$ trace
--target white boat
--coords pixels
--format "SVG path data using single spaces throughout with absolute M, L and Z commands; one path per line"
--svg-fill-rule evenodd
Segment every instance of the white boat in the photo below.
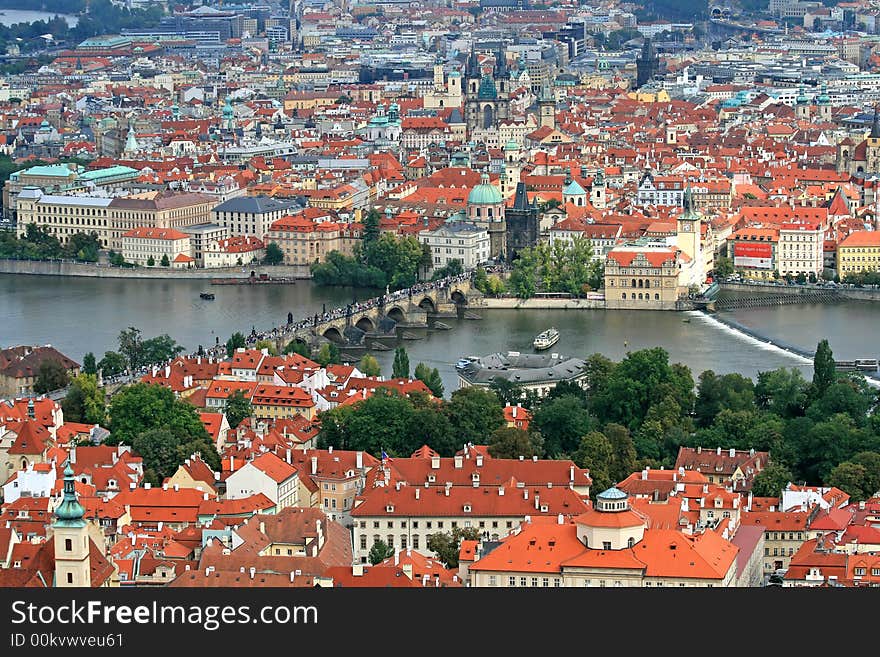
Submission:
M 538 350 L 542 350 L 550 348 L 558 342 L 560 336 L 559 331 L 554 327 L 551 328 L 544 331 L 537 335 L 534 340 L 533 343 L 534 348 Z

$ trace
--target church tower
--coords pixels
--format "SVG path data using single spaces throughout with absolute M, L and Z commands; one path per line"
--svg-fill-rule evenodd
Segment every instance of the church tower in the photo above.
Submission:
M 605 209 L 607 206 L 607 198 L 606 194 L 607 190 L 604 176 L 604 172 L 602 168 L 598 168 L 593 178 L 590 197 L 591 202 L 594 207 L 598 209 Z
M 696 210 L 694 206 L 693 193 L 689 183 L 684 191 L 683 200 L 684 211 L 677 218 L 677 247 L 692 259 L 698 269 L 702 270 L 701 237 L 701 225 L 702 217 Z
M 877 109 L 875 108 L 874 116 L 871 130 L 867 139 L 866 150 L 866 173 L 876 173 L 880 172 L 880 116 Z
M 539 127 L 547 126 L 555 130 L 555 119 L 556 103 L 552 93 L 546 84 L 541 87 L 541 93 L 538 100 L 539 112 Z
M 653 44 L 649 36 L 645 39 L 641 53 L 637 59 L 637 87 L 640 88 L 653 78 L 657 73 L 659 69 L 659 57 Z
M 795 111 L 797 120 L 809 120 L 810 116 L 810 107 L 809 100 L 805 93 L 804 87 L 802 85 L 799 90 L 799 93 L 796 99 Z
M 513 195 L 520 180 L 521 168 L 521 150 L 519 144 L 511 138 L 503 148 L 504 158 L 504 174 L 502 186 L 502 195 L 504 199 L 508 199 Z
M 831 122 L 831 99 L 827 92 L 827 87 L 824 83 L 821 87 L 821 91 L 815 101 L 817 114 L 819 121 L 826 122 Z
M 465 115 L 469 137 L 480 131 L 489 131 L 497 128 L 499 122 L 509 120 L 509 94 L 510 84 L 503 52 L 496 53 L 496 62 L 491 75 L 480 65 L 475 51 L 472 51 L 466 68 L 467 86 L 467 94 L 465 104 Z
M 90 554 L 90 543 L 84 509 L 77 499 L 74 480 L 74 472 L 68 459 L 64 472 L 64 499 L 55 511 L 55 520 L 52 526 L 55 556 L 55 587 L 91 587 Z

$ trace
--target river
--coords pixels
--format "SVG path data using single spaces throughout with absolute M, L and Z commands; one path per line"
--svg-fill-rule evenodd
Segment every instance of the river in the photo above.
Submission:
M 50 12 L 27 10 L 10 9 L 0 8 L 0 24 L 9 26 L 20 23 L 29 23 L 37 21 L 49 21 L 57 16 L 65 20 L 69 26 L 75 26 L 78 21 L 78 16 L 72 15 L 58 14 Z
M 211 286 L 205 281 L 191 280 L 70 278 L 0 274 L 0 347 L 22 344 L 51 344 L 77 361 L 90 350 L 100 357 L 106 349 L 116 349 L 118 331 L 131 325 L 140 328 L 146 338 L 167 332 L 190 351 L 225 340 L 235 331 L 263 330 L 285 322 L 289 311 L 298 319 L 343 304 L 373 295 L 366 289 L 319 288 L 305 280 L 293 285 Z M 810 361 L 744 335 L 701 313 L 585 310 L 528 311 L 520 310 L 482 310 L 482 320 L 443 319 L 453 327 L 450 331 L 429 331 L 424 339 L 404 342 L 413 368 L 421 361 L 439 369 L 448 393 L 459 387 L 453 364 L 461 356 L 512 350 L 530 351 L 532 337 L 547 327 L 556 325 L 562 337 L 552 351 L 581 357 L 597 351 L 616 361 L 632 350 L 660 345 L 669 352 L 671 361 L 687 364 L 696 376 L 707 368 L 719 373 L 738 372 L 754 378 L 758 371 L 784 366 L 797 367 L 809 374 Z M 880 304 L 853 301 L 830 305 L 796 305 L 732 311 L 720 314 L 775 340 L 782 340 L 811 352 L 821 338 L 828 337 L 837 359 L 878 356 L 872 327 L 880 325 Z M 375 352 L 385 374 L 390 373 L 393 351 Z M 213 302 L 200 299 L 198 293 L 209 290 L 217 296 Z

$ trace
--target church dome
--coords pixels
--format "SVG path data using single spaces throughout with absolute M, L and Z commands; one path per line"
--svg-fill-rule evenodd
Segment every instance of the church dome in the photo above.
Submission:
M 75 493 L 74 472 L 69 461 L 64 471 L 64 497 L 62 503 L 55 509 L 55 516 L 57 525 L 62 526 L 77 526 L 82 523 L 85 514 L 85 510 L 79 502 Z
M 489 178 L 487 174 L 483 174 L 481 178 L 481 183 L 475 186 L 470 192 L 467 201 L 468 205 L 496 205 L 503 202 L 502 196 L 500 190 L 495 186 L 489 183 Z
M 519 150 L 520 146 L 514 139 L 511 139 L 505 144 L 504 149 L 506 151 L 514 151 Z
M 800 86 L 799 94 L 796 98 L 796 103 L 800 105 L 806 104 L 809 100 L 805 93 L 803 86 Z
M 827 89 L 825 85 L 822 85 L 821 92 L 817 99 L 817 103 L 821 105 L 825 105 L 830 104 L 831 100 L 830 97 L 827 93 Z

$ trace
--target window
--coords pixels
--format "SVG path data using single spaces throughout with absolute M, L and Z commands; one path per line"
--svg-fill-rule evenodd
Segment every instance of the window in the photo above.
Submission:
M 412 543 L 413 549 L 419 549 L 420 545 L 419 535 L 414 535 L 412 538 Z
M 525 577 L 520 577 L 520 586 L 522 587 L 526 587 L 527 585 L 527 578 Z
M 67 583 L 69 584 L 73 584 L 73 573 L 69 572 L 67 574 Z
M 548 577 L 544 577 L 543 579 L 542 577 L 542 586 L 546 588 L 547 587 L 549 587 L 549 579 Z
M 554 583 L 554 587 L 561 587 L 561 579 L 559 578 L 554 578 L 553 585 Z
M 586 587 L 590 587 L 591 585 L 591 580 L 589 579 L 584 579 L 583 582 L 583 586 Z
M 437 523 L 437 527 L 441 529 L 442 529 L 444 525 L 444 521 L 438 521 Z
M 360 548 L 361 550 L 365 550 L 367 546 L 366 543 L 367 543 L 367 539 L 365 535 L 360 536 Z
M 538 578 L 536 577 L 532 577 L 531 580 L 531 586 L 533 587 L 537 587 L 538 585 Z
M 854 574 L 857 576 L 864 576 L 866 571 L 867 570 L 863 567 L 856 567 L 854 570 Z
M 489 581 L 489 586 L 492 587 L 497 586 L 497 577 L 494 575 L 490 575 L 488 579 Z
M 512 576 L 509 576 L 508 581 L 508 586 L 511 587 L 515 587 L 516 585 L 516 577 Z
M 72 539 L 66 537 L 65 542 L 65 551 L 70 552 L 72 551 Z
M 610 541 L 603 541 L 603 550 L 610 550 L 612 549 Z

